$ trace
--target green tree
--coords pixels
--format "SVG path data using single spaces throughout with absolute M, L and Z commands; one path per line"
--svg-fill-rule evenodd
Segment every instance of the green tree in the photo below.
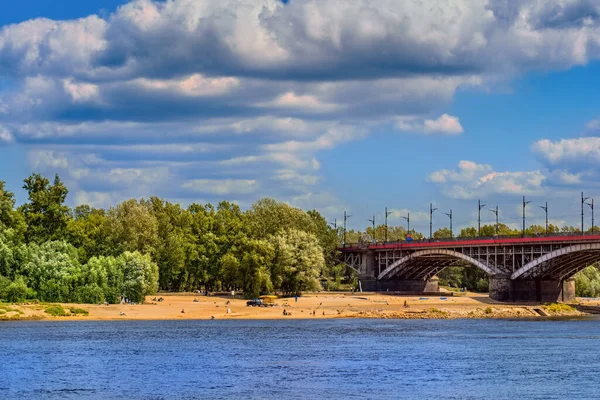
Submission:
M 52 242 L 47 242 L 41 245 L 32 244 L 30 247 L 31 251 L 31 259 L 25 266 L 24 270 L 30 287 L 37 292 L 40 300 L 65 302 L 76 301 L 75 296 L 75 291 L 81 284 L 81 267 L 78 258 L 77 250 L 71 245 L 63 241 L 56 241 Z
M 453 235 L 452 234 L 449 228 L 445 227 L 437 230 L 433 233 L 433 237 L 437 239 L 444 239 L 449 238 Z
M 158 237 L 157 233 L 158 225 L 156 218 L 151 210 L 151 206 L 145 202 L 139 202 L 134 199 L 130 199 L 123 202 L 112 208 L 108 212 L 105 226 L 107 238 L 109 254 L 116 256 L 126 251 L 132 252 L 137 251 L 143 254 L 147 254 L 154 255 L 158 242 Z
M 262 293 L 272 293 L 273 287 L 270 276 L 270 266 L 274 256 L 274 250 L 272 244 L 265 240 L 250 239 L 245 245 L 243 251 L 243 256 L 240 262 L 240 274 L 244 285 L 243 289 L 244 293 L 247 297 L 253 296 L 255 297 Z
M 28 242 L 42 243 L 47 241 L 64 239 L 66 229 L 70 216 L 69 207 L 64 204 L 68 191 L 64 184 L 56 174 L 52 185 L 47 178 L 37 174 L 33 174 L 25 179 L 23 188 L 28 192 L 28 196 L 29 202 L 24 204 L 21 208 L 23 214 L 27 225 L 26 238 Z
M 149 255 L 145 255 L 138 252 L 126 252 L 118 258 L 118 262 L 122 263 L 123 277 L 123 295 L 131 300 L 135 302 L 142 303 L 145 297 L 156 293 L 158 289 L 158 266 L 154 263 Z
M 271 266 L 271 279 L 275 287 L 288 294 L 300 293 L 303 291 L 310 291 L 319 289 L 319 274 L 324 264 L 324 259 L 322 249 L 319 244 L 317 237 L 313 234 L 295 229 L 287 229 L 270 239 L 274 249 L 274 257 Z

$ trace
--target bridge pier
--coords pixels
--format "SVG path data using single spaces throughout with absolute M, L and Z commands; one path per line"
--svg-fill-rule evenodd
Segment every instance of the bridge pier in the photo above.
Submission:
M 386 291 L 409 292 L 439 292 L 439 285 L 437 276 L 427 280 L 378 280 L 374 279 L 366 280 L 361 280 L 361 284 L 363 291 L 385 292 Z
M 570 278 L 565 280 L 549 279 L 540 279 L 522 280 L 518 279 L 512 280 L 508 274 L 499 274 L 490 277 L 489 292 L 490 298 L 499 301 L 530 302 L 538 302 L 542 303 L 551 302 L 570 302 L 575 300 L 575 278 Z

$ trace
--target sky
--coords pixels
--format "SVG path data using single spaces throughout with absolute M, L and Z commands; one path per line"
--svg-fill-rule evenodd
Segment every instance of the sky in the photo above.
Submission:
M 600 199 L 600 3 L 593 0 L 354 0 L 165 0 L 60 0 L 23 0 L 2 6 L 0 20 L 0 177 L 21 203 L 28 199 L 21 188 L 23 179 L 33 172 L 51 177 L 57 172 L 70 189 L 68 204 L 110 207 L 125 199 L 158 196 L 183 205 L 230 200 L 245 209 L 261 197 L 272 197 L 303 209 L 317 209 L 330 221 L 340 224 L 345 210 L 349 214 L 348 229 L 363 229 L 374 215 L 379 225 L 388 207 L 390 225 L 404 225 L 410 212 L 412 228 L 428 233 L 430 202 L 436 209 L 433 216 L 434 230 L 448 225 L 447 213 L 452 209 L 454 230 L 477 224 L 478 199 L 483 203 L 482 223 L 492 223 L 495 217 L 489 209 L 499 206 L 501 221 L 515 228 L 521 226 L 522 196 L 527 198 L 527 224 L 544 224 L 544 211 L 539 207 L 548 201 L 549 221 L 557 225 L 581 225 L 581 195 Z M 585 206 L 586 229 L 591 225 L 591 207 Z

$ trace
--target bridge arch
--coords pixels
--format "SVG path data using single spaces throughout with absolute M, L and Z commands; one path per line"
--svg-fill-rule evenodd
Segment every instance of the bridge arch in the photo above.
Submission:
M 413 259 L 424 256 L 435 255 L 443 255 L 464 260 L 486 272 L 491 275 L 498 273 L 495 267 L 490 266 L 482 262 L 457 251 L 446 249 L 427 249 L 414 252 L 396 261 L 390 265 L 383 271 L 379 275 L 376 279 L 381 280 L 393 276 L 404 264 Z
M 561 248 L 545 254 L 526 264 L 512 274 L 511 279 L 517 279 L 542 264 L 554 259 L 578 252 L 593 251 L 595 250 L 600 251 L 600 243 L 585 243 L 583 244 L 577 244 Z M 596 261 L 600 261 L 600 253 L 595 257 Z

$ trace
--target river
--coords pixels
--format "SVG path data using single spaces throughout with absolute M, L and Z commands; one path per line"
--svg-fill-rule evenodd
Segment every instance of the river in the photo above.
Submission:
M 300 399 L 568 399 L 600 399 L 600 319 L 546 321 L 482 320 L 418 320 L 336 319 L 330 320 L 224 321 L 180 321 L 58 322 L 44 321 L 0 323 L 0 399 L 6 399 Z

